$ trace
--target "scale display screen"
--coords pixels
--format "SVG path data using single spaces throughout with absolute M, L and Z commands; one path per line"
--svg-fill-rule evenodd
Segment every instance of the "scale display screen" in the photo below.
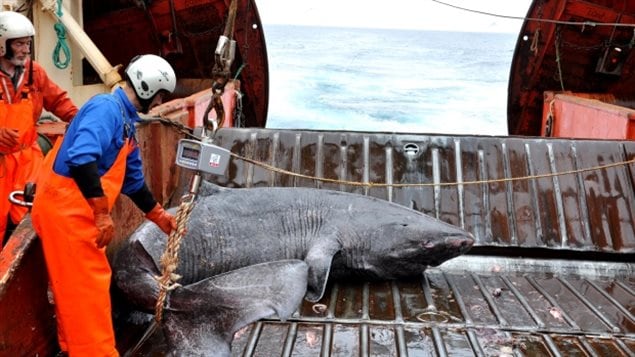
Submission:
M 176 159 L 176 165 L 190 169 L 218 175 L 224 175 L 230 156 L 230 152 L 226 149 L 209 143 L 196 141 L 188 139 L 180 139 Z
M 196 161 L 200 160 L 199 159 L 200 154 L 200 150 L 185 146 L 184 145 L 181 154 L 182 158 L 190 159 Z

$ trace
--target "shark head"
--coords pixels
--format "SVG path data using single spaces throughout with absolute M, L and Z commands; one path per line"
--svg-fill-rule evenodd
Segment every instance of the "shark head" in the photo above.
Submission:
M 368 226 L 364 239 L 358 240 L 362 244 L 344 248 L 334 259 L 345 265 L 360 275 L 370 278 L 394 279 L 411 277 L 419 275 L 429 266 L 437 266 L 448 260 L 468 252 L 471 248 L 474 242 L 472 234 L 465 230 L 429 216 L 409 210 L 400 215 L 384 215 Z

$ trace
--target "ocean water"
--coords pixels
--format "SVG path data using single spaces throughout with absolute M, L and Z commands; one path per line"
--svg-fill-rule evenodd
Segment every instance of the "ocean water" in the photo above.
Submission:
M 515 33 L 480 33 L 310 27 L 279 25 L 269 25 L 264 28 L 269 59 L 270 81 L 270 98 L 267 128 L 294 128 L 340 130 L 493 135 L 507 135 L 506 111 L 509 70 L 517 38 Z

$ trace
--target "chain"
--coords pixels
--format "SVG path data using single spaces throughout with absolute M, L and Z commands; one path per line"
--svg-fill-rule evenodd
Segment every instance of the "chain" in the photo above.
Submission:
M 183 135 L 200 141 L 202 139 L 192 134 L 193 130 L 180 122 L 171 119 L 165 116 L 165 113 L 159 113 L 158 117 L 141 118 L 137 121 L 139 125 L 145 125 L 149 124 L 153 122 L 158 122 L 173 129 L 178 133 Z

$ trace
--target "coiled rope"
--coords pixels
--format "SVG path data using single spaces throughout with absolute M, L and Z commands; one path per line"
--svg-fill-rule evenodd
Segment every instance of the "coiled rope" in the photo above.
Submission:
M 67 43 L 66 29 L 59 19 L 53 26 L 57 36 L 57 43 L 52 56 L 53 62 L 57 68 L 63 69 L 67 68 L 70 63 L 71 57 L 70 49 Z M 57 0 L 57 11 L 56 13 L 59 18 L 63 17 L 62 6 L 62 0 Z M 62 59 L 61 52 L 63 52 L 64 61 Z

